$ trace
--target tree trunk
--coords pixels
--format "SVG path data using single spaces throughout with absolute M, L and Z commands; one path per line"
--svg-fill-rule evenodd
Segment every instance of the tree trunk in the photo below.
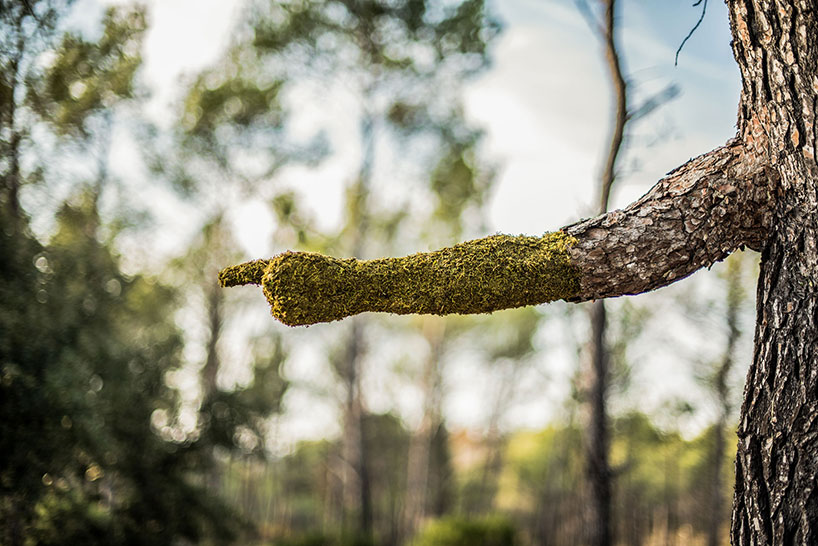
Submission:
M 592 336 L 590 346 L 590 361 L 592 368 L 592 382 L 590 392 L 591 413 L 590 417 L 586 458 L 587 477 L 590 490 L 590 507 L 589 544 L 596 546 L 606 546 L 612 544 L 611 506 L 612 496 L 612 479 L 608 458 L 609 435 L 606 405 L 606 398 L 608 383 L 608 352 L 604 337 L 606 328 L 606 311 L 602 300 L 591 304 L 590 316 Z
M 371 536 L 372 526 L 372 512 L 366 444 L 365 418 L 362 400 L 360 369 L 364 351 L 363 326 L 359 317 L 352 321 L 351 332 L 345 342 L 344 353 L 338 367 L 345 389 L 346 399 L 344 405 L 342 449 L 342 470 L 341 474 L 343 490 L 342 497 L 343 508 L 342 523 L 344 529 L 367 536 Z
M 366 537 L 371 537 L 373 520 L 365 421 L 362 391 L 361 370 L 364 356 L 365 320 L 357 317 L 352 322 L 339 369 L 346 391 L 343 432 L 343 527 Z M 367 111 L 361 121 L 361 131 L 362 157 L 358 177 L 347 197 L 347 224 L 345 229 L 352 254 L 359 257 L 363 254 L 370 223 L 369 198 L 374 157 L 374 119 Z M 349 517 L 356 513 L 357 521 L 354 525 Z
M 591 382 L 590 389 L 590 421 L 588 427 L 588 443 L 586 455 L 587 477 L 590 489 L 590 505 L 591 519 L 589 528 L 591 546 L 608 546 L 613 543 L 612 508 L 612 475 L 609 462 L 609 434 L 607 404 L 610 359 L 606 336 L 607 322 L 604 299 L 591 303 L 590 316 L 591 336 L 590 345 Z M 617 5 L 615 0 L 604 0 L 604 25 L 600 31 L 613 94 L 615 109 L 609 148 L 600 180 L 598 214 L 605 214 L 608 210 L 611 193 L 616 179 L 617 160 L 621 150 L 626 126 L 628 122 L 627 86 L 623 73 L 618 49 L 616 19 Z
M 431 489 L 430 472 L 432 461 L 432 447 L 435 434 L 442 425 L 442 400 L 443 396 L 442 357 L 445 351 L 446 337 L 446 322 L 437 318 L 430 318 L 422 322 L 422 331 L 429 348 L 429 354 L 425 361 L 422 381 L 424 402 L 421 424 L 410 440 L 407 469 L 406 500 L 404 522 L 404 538 L 411 538 L 426 518 Z
M 17 37 L 15 44 L 15 49 L 7 75 L 10 87 L 9 91 L 10 99 L 6 104 L 1 106 L 6 112 L 0 112 L 0 119 L 6 118 L 5 128 L 10 132 L 8 155 L 9 167 L 3 181 L 5 204 L 10 218 L 19 219 L 21 214 L 19 198 L 19 192 L 22 181 L 20 166 L 22 135 L 18 127 L 17 101 L 15 97 L 18 87 L 21 83 L 20 66 L 24 52 L 25 42 L 22 30 L 23 13 L 22 10 L 16 23 Z
M 818 231 L 816 180 L 818 169 L 815 158 L 818 100 L 818 7 L 813 1 L 733 0 L 729 2 L 734 52 L 741 71 L 743 84 L 738 131 L 749 149 L 772 166 L 778 175 L 771 228 L 763 249 L 757 299 L 757 320 L 753 363 L 748 374 L 740 423 L 731 539 L 735 545 L 766 544 L 818 544 L 818 495 L 815 472 L 818 465 Z
M 741 335 L 738 319 L 740 307 L 745 296 L 741 285 L 742 255 L 734 254 L 727 262 L 727 278 L 726 313 L 727 339 L 724 353 L 713 380 L 712 386 L 718 401 L 718 417 L 713 427 L 712 473 L 710 487 L 710 505 L 707 524 L 708 546 L 718 546 L 723 543 L 724 506 L 725 502 L 723 469 L 726 450 L 725 432 L 729 425 L 729 418 L 732 407 L 727 379 L 734 363 L 733 357 L 736 345 Z

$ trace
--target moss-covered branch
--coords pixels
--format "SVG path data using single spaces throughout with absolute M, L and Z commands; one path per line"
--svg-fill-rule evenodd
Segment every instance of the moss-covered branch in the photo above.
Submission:
M 339 259 L 314 253 L 287 252 L 268 260 L 258 260 L 226 268 L 218 275 L 222 286 L 261 284 L 274 317 L 290 326 L 327 322 L 369 311 L 403 314 L 474 314 L 543 303 L 573 297 L 579 291 L 579 273 L 569 262 L 568 248 L 577 241 L 561 231 L 540 237 L 496 235 L 459 244 L 445 249 L 398 258 L 386 258 L 373 260 Z
M 221 285 L 261 284 L 276 318 L 289 326 L 327 322 L 368 311 L 408 314 L 476 314 L 564 299 L 575 302 L 642 293 L 665 286 L 724 258 L 741 245 L 760 250 L 769 232 L 776 174 L 737 141 L 691 160 L 662 178 L 648 193 L 628 207 L 573 224 L 543 237 L 495 235 L 432 252 L 377 260 L 338 259 L 312 253 L 288 252 L 268 260 L 259 260 L 227 268 L 220 273 Z

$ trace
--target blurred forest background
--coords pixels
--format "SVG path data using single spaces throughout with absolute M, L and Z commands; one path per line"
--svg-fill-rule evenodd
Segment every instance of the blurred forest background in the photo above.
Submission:
M 258 290 L 218 288 L 215 275 L 220 268 L 252 257 L 236 242 L 236 204 L 249 195 L 264 204 L 274 220 L 268 243 L 273 252 L 296 249 L 367 258 L 426 250 L 494 232 L 487 215 L 500 165 L 484 152 L 484 129 L 463 113 L 463 86 L 488 70 L 504 24 L 484 0 L 298 0 L 245 2 L 227 47 L 212 65 L 183 79 L 184 92 L 162 124 L 144 113 L 151 96 L 142 76 L 143 41 L 153 21 L 150 8 L 119 2 L 95 12 L 69 0 L 0 0 L 0 545 L 26 544 L 531 545 L 587 543 L 589 485 L 584 460 L 589 401 L 587 308 L 560 304 L 473 317 L 389 317 L 368 315 L 307 329 L 289 330 L 270 319 Z M 618 544 L 726 544 L 733 476 L 734 424 L 752 325 L 755 257 L 736 255 L 692 283 L 656 294 L 610 302 L 608 311 L 610 462 L 613 532 Z M 291 181 L 293 172 L 327 176 L 325 166 L 339 157 L 322 104 L 340 105 L 353 175 L 344 177 L 340 221 L 328 225 Z M 671 356 L 693 387 L 656 408 L 646 407 L 632 386 L 641 369 Z M 449 411 L 453 389 L 481 377 L 470 427 L 452 421 Z M 520 426 L 513 415 L 532 411 L 527 402 L 564 392 L 543 427 Z M 161 216 L 178 215 L 195 227 L 186 239 L 157 228 Z M 322 436 L 298 433 L 299 424 L 322 418 L 328 407 L 336 426 Z M 552 362 L 569 362 L 570 374 L 554 374 Z M 129 154 L 112 154 L 112 143 L 125 140 Z M 167 238 L 180 250 L 167 258 Z M 319 112 L 305 124 L 303 112 Z M 544 217 L 542 230 L 557 226 Z

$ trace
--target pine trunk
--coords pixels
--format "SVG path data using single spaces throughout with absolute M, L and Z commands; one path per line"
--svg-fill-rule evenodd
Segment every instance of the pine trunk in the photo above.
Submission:
M 754 357 L 748 376 L 740 422 L 732 528 L 732 544 L 818 544 L 818 494 L 816 476 L 818 469 L 818 299 L 815 287 L 818 282 L 818 208 L 815 113 L 818 108 L 818 5 L 813 1 L 733 0 L 729 1 L 734 52 L 742 74 L 743 87 L 739 118 L 739 133 L 746 146 L 777 172 L 772 223 L 762 254 L 757 300 L 757 320 Z

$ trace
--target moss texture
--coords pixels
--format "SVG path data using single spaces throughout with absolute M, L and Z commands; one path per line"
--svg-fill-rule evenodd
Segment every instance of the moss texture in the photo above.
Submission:
M 579 271 L 569 261 L 568 248 L 577 241 L 563 232 L 553 232 L 540 237 L 495 235 L 427 253 L 420 253 L 400 258 L 387 258 L 371 260 L 340 259 L 314 253 L 286 252 L 268 260 L 258 260 L 226 268 L 218 275 L 222 286 L 261 284 L 274 317 L 290 326 L 328 322 L 368 311 L 387 312 L 399 314 L 477 314 L 570 298 L 579 291 Z

